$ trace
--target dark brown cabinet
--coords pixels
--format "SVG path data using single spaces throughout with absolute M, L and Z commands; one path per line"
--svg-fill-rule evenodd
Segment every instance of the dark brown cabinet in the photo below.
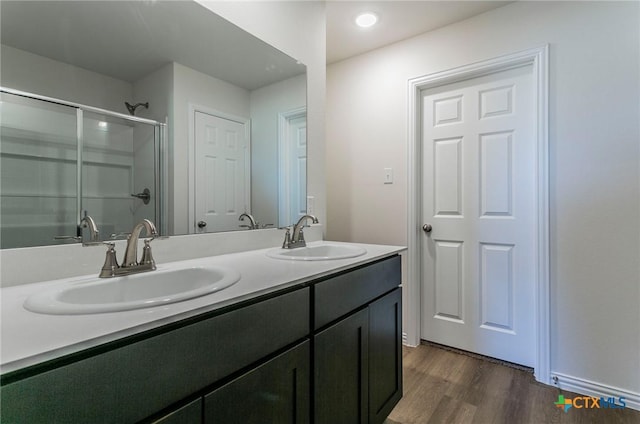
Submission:
M 204 394 L 212 386 L 230 376 L 248 370 L 265 359 L 309 337 L 310 291 L 308 287 L 298 289 L 229 308 L 137 335 L 135 340 L 125 340 L 74 355 L 51 365 L 51 369 L 11 381 L 12 376 L 2 375 L 0 422 L 16 424 L 93 423 L 133 423 L 143 420 L 149 422 L 168 407 Z
M 368 330 L 368 310 L 365 309 L 353 314 L 314 336 L 314 423 L 319 424 L 349 423 L 358 424 L 366 424 L 368 419 L 367 390 L 368 386 Z
M 395 257 L 340 275 L 314 286 L 315 315 L 314 350 L 314 420 L 315 424 L 336 423 L 382 423 L 402 396 L 402 357 L 401 352 L 402 330 L 401 323 L 402 317 L 400 279 L 400 257 Z
M 344 423 L 382 423 L 402 396 L 401 311 L 401 291 L 398 287 L 390 293 L 372 303 L 366 308 L 352 314 L 314 336 L 314 420 L 315 424 Z
M 152 424 L 198 424 L 202 422 L 202 413 L 203 409 L 202 404 L 203 402 L 201 398 L 195 400 L 153 421 Z
M 29 368 L 2 375 L 0 422 L 12 423 L 154 423 L 158 424 L 267 423 L 343 423 L 347 424 L 382 423 L 402 395 L 400 257 L 396 255 L 304 283 L 292 288 L 210 312 Z
M 397 288 L 390 293 L 369 305 L 369 423 L 374 424 L 383 423 L 393 408 L 402 397 L 402 302 L 401 289 Z
M 309 395 L 310 341 L 305 342 L 283 353 L 275 358 L 222 386 L 204 397 L 204 423 L 247 424 L 281 423 L 281 424 L 308 423 L 310 418 Z

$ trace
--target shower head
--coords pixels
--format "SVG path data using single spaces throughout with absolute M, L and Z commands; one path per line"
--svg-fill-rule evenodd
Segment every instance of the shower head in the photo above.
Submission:
M 127 109 L 131 115 L 135 115 L 135 111 L 137 107 L 142 106 L 143 106 L 147 109 L 149 108 L 149 104 L 148 102 L 144 103 L 138 103 L 134 105 L 132 105 L 129 103 L 125 101 L 125 106 L 126 104 Z

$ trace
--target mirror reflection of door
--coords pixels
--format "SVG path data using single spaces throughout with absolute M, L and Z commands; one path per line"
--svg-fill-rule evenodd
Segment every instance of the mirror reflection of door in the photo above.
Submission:
M 246 211 L 250 211 L 250 165 L 248 123 L 216 116 L 195 110 L 195 212 L 194 229 L 197 233 L 239 230 L 238 216 Z
M 279 184 L 279 226 L 288 226 L 298 221 L 307 211 L 306 182 L 307 146 L 306 133 L 306 108 L 299 108 L 279 115 Z

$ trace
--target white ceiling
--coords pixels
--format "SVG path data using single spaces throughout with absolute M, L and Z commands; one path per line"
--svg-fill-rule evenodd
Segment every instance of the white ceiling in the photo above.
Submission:
M 169 62 L 174 61 L 220 79 L 251 90 L 304 72 L 305 68 L 292 59 L 194 2 L 174 1 L 13 1 L 1 0 L 1 42 L 14 47 L 130 82 L 135 81 Z M 470 17 L 507 4 L 509 1 L 397 1 L 357 1 L 331 0 L 326 2 L 327 30 L 327 64 L 375 49 Z M 363 11 L 372 11 L 379 15 L 379 24 L 364 30 L 354 24 L 355 15 Z
M 396 0 L 378 1 L 355 1 L 333 0 L 327 2 L 326 8 L 327 24 L 327 63 L 333 63 L 360 54 L 448 25 L 505 5 L 512 1 L 458 1 L 454 0 L 444 1 L 400 1 Z M 379 20 L 375 26 L 365 29 L 357 27 L 354 22 L 354 18 L 360 13 L 365 11 L 370 11 L 378 14 Z

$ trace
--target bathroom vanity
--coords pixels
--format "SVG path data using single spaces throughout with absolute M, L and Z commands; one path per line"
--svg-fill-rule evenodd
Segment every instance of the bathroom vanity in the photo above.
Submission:
M 183 262 L 188 266 L 204 261 L 237 269 L 243 276 L 237 284 L 217 293 L 163 307 L 113 313 L 69 316 L 51 316 L 22 311 L 10 302 L 18 301 L 40 287 L 40 283 L 3 291 L 3 305 L 22 317 L 22 324 L 2 325 L 10 334 L 4 338 L 1 398 L 2 422 L 23 423 L 155 422 L 160 423 L 382 423 L 402 396 L 401 311 L 401 262 L 398 247 L 362 245 L 368 253 L 357 258 L 312 262 L 279 260 L 268 257 L 265 249 Z M 24 337 L 42 337 L 10 352 L 5 344 L 18 339 L 21 325 Z

